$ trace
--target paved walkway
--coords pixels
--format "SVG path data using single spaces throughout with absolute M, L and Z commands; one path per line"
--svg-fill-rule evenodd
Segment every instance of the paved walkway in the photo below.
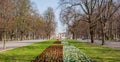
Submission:
M 3 43 L 4 42 L 0 41 L 0 52 L 4 51 L 15 48 L 23 46 L 25 46 L 38 42 L 42 42 L 44 40 L 24 40 L 22 41 L 8 41 L 6 44 L 6 48 L 7 49 L 3 50 Z
M 113 48 L 120 49 L 120 42 L 110 41 L 105 41 L 105 45 L 102 46 Z M 95 39 L 94 44 L 101 45 L 102 43 L 102 41 L 100 40 L 96 40 Z M 89 39 L 85 40 L 79 39 L 80 41 L 85 42 L 90 42 L 90 40 Z

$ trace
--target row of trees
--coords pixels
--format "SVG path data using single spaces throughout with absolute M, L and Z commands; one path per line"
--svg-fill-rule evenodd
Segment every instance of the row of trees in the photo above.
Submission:
M 73 35 L 73 39 L 80 37 L 84 37 L 89 38 L 91 39 L 91 43 L 94 43 L 94 39 L 101 39 L 102 41 L 102 46 L 104 43 L 106 38 L 107 40 L 112 39 L 120 39 L 120 18 L 119 20 L 120 16 L 120 1 L 118 0 L 60 0 L 60 4 L 62 11 L 61 9 L 60 17 L 62 22 L 67 25 L 68 29 L 67 28 L 68 32 L 69 32 Z
M 5 47 L 6 40 L 16 40 L 31 39 L 46 38 L 48 38 L 49 39 L 52 33 L 53 34 L 54 34 L 56 22 L 55 23 L 55 18 L 53 9 L 49 7 L 45 12 L 43 15 L 45 16 L 41 16 L 38 12 L 32 5 L 33 5 L 30 0 L 0 0 L 0 40 L 3 40 L 4 42 L 4 49 Z

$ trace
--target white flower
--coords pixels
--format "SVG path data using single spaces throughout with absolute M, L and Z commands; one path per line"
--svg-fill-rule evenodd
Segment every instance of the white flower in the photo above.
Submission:
M 87 62 L 92 62 L 92 60 L 86 55 L 77 48 L 75 46 L 69 45 L 69 43 L 65 41 L 63 41 L 62 44 L 64 45 L 63 48 L 63 54 L 64 62 L 84 62 L 82 61 Z

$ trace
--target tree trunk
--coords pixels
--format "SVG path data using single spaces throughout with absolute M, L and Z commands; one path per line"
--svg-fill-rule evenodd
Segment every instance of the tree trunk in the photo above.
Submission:
M 102 45 L 104 45 L 105 41 L 105 24 L 103 22 L 101 28 L 101 34 L 102 32 L 101 36 L 102 34 Z
M 93 31 L 93 30 L 90 29 L 90 35 L 91 43 L 94 43 Z
M 48 33 L 47 35 L 47 39 L 50 39 L 50 35 Z
M 50 35 L 48 35 L 48 39 L 50 39 Z
M 7 36 L 5 31 L 4 35 L 3 39 L 4 37 L 3 44 L 3 49 L 6 49 L 6 43 L 7 37 L 5 36 Z
M 2 33 L 0 33 L 0 41 L 2 41 Z
M 20 39 L 22 42 L 23 38 L 23 31 L 21 31 L 20 35 Z
M 20 37 L 20 41 L 22 41 L 23 40 L 22 35 L 21 33 Z
M 109 25 L 110 23 L 109 28 L 109 40 L 113 40 L 114 38 L 112 37 L 114 37 L 112 32 L 113 30 L 112 25 L 112 21 L 110 21 Z
M 92 21 L 91 23 L 92 19 L 91 21 L 91 15 L 89 15 L 89 20 L 88 18 L 89 22 L 89 26 L 90 32 L 90 37 L 91 43 L 94 43 L 94 33 L 92 25 Z
M 76 33 L 72 32 L 72 39 L 75 39 L 75 34 Z

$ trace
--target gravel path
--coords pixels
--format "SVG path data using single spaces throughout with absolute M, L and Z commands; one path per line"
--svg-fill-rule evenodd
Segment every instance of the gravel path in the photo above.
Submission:
M 15 48 L 23 46 L 25 46 L 38 42 L 42 42 L 44 40 L 25 40 L 21 41 L 8 41 L 6 44 L 6 48 L 7 49 L 3 50 L 3 42 L 0 41 L 0 52 L 1 52 Z
M 113 48 L 120 49 L 120 42 L 112 41 L 105 41 L 105 45 L 102 46 Z M 102 41 L 100 40 L 96 40 L 95 39 L 94 44 L 101 45 L 102 43 Z M 85 40 L 79 39 L 80 41 L 85 42 L 90 42 L 90 40 L 89 39 Z

